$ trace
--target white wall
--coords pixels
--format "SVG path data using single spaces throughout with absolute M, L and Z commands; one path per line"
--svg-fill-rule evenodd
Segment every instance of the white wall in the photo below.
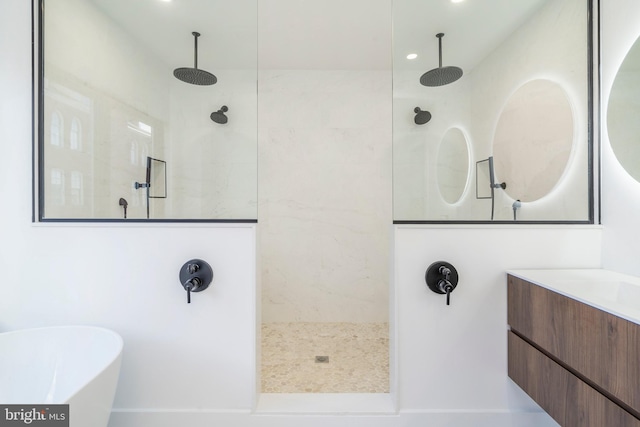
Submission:
M 520 268 L 594 268 L 600 265 L 600 230 L 592 227 L 526 226 L 481 227 L 477 226 L 437 227 L 397 226 L 395 233 L 395 288 L 398 349 L 398 392 L 401 410 L 446 411 L 464 410 L 481 412 L 504 411 L 532 411 L 535 407 L 507 377 L 507 351 L 506 270 Z M 451 296 L 451 306 L 446 306 L 445 297 L 429 291 L 423 279 L 430 263 L 446 260 L 455 266 L 459 274 L 459 284 Z
M 259 114 L 260 156 L 259 160 L 260 206 L 259 211 L 263 322 L 386 322 L 388 318 L 388 291 L 391 208 L 391 71 L 309 70 L 261 70 L 259 81 Z
M 607 268 L 630 274 L 640 275 L 640 241 L 637 237 L 640 233 L 640 184 L 629 175 L 619 164 L 611 148 L 607 132 L 607 106 L 612 85 L 619 67 L 628 51 L 640 34 L 640 4 L 633 0 L 608 1 L 604 0 L 601 5 L 601 28 L 602 114 L 602 222 L 605 227 L 603 238 L 603 266 Z

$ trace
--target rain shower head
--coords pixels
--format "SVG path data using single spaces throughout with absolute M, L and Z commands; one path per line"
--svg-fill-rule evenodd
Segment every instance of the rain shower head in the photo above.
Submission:
M 173 73 L 175 77 L 184 82 L 196 85 L 214 85 L 217 81 L 216 76 L 208 72 L 197 67 L 198 59 L 198 38 L 201 34 L 195 31 L 191 33 L 194 37 L 194 68 L 184 67 L 175 69 Z
M 414 111 L 416 114 L 414 121 L 417 125 L 421 125 L 425 124 L 431 120 L 432 116 L 430 112 L 421 110 L 420 107 L 415 107 Z
M 426 72 L 420 78 L 420 83 L 424 86 L 435 87 L 446 85 L 454 82 L 463 76 L 463 71 L 460 67 L 450 66 L 442 67 L 442 38 L 445 33 L 439 33 L 435 36 L 439 39 L 439 67 Z
M 228 107 L 223 105 L 220 109 L 216 112 L 211 113 L 210 117 L 213 122 L 220 124 L 226 124 L 228 120 L 228 118 L 224 113 L 228 111 Z

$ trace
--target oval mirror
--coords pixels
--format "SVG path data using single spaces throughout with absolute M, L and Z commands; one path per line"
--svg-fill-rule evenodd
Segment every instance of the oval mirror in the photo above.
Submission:
M 608 104 L 607 119 L 608 134 L 611 146 L 618 161 L 621 165 L 635 180 L 640 182 L 640 122 L 638 118 L 640 111 L 640 38 L 638 38 L 627 54 L 617 73 L 612 87 Z
M 493 143 L 493 151 L 496 181 L 506 183 L 506 192 L 510 197 L 526 202 L 538 200 L 548 194 L 560 180 L 568 164 L 572 149 L 574 136 L 573 128 L 574 124 L 572 109 L 565 91 L 558 84 L 548 80 L 539 79 L 528 82 L 515 91 L 507 101 L 498 120 Z
M 452 128 L 447 131 L 443 137 L 439 147 L 437 159 L 437 171 L 438 187 L 441 195 L 445 201 L 451 204 L 458 202 L 462 196 L 467 185 L 469 173 L 469 152 L 467 140 L 463 132 L 457 128 Z

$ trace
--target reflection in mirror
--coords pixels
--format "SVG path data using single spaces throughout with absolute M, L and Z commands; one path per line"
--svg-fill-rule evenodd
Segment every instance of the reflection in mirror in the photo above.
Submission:
M 476 199 L 492 199 L 492 184 L 491 173 L 492 173 L 490 160 L 492 158 L 488 158 L 476 162 Z
M 41 158 L 39 178 L 39 214 L 41 220 L 80 219 L 123 219 L 123 199 L 127 202 L 127 219 L 147 219 L 147 207 L 153 220 L 254 220 L 257 216 L 257 56 L 257 0 L 211 1 L 184 0 L 169 4 L 161 2 L 132 2 L 128 0 L 42 0 L 43 14 L 40 20 L 42 81 L 40 87 L 39 147 Z M 200 33 L 196 67 L 215 72 L 217 84 L 209 86 L 191 85 L 174 77 L 174 70 L 193 64 L 194 30 Z M 233 105 L 234 120 L 223 127 L 211 121 L 210 114 L 221 105 Z M 149 193 L 150 205 L 144 189 L 134 187 L 145 178 L 148 157 L 172 164 L 170 169 L 159 167 L 164 164 L 152 160 Z M 164 175 L 164 184 L 156 187 L 153 180 Z
M 505 182 L 497 183 L 495 175 L 494 159 L 492 155 L 489 158 L 476 162 L 476 199 L 491 199 L 491 205 L 490 218 L 493 222 L 495 215 L 495 204 L 496 190 L 499 189 L 505 190 L 507 186 Z
M 452 128 L 445 134 L 439 147 L 437 164 L 438 172 L 438 188 L 443 199 L 448 203 L 453 204 L 459 201 L 463 194 L 467 185 L 469 173 L 469 152 L 466 138 L 461 130 L 456 128 Z
M 640 182 L 640 122 L 638 118 L 640 114 L 640 38 L 638 38 L 627 54 L 616 75 L 610 94 L 607 112 L 607 122 L 608 134 L 611 146 L 619 163 L 636 181 Z
M 166 162 L 162 160 L 147 157 L 147 182 L 149 190 L 149 198 L 167 198 Z
M 511 95 L 500 115 L 496 128 L 493 144 L 495 175 L 508 184 L 505 191 L 511 198 L 525 202 L 535 201 L 549 194 L 561 179 L 567 167 L 574 142 L 573 133 L 573 119 L 572 108 L 563 89 L 554 82 L 540 79 L 528 82 Z
M 155 198 L 166 198 L 166 162 L 160 160 L 147 157 L 146 162 L 146 177 L 145 182 L 135 182 L 133 187 L 137 190 L 143 190 L 146 195 L 146 218 L 151 219 L 150 212 L 151 206 L 150 199 Z M 119 205 L 123 206 L 122 197 L 119 202 Z
M 589 91 L 591 80 L 588 64 L 591 44 L 589 34 L 591 0 L 522 0 L 511 2 L 488 0 L 481 2 L 427 2 L 419 0 L 399 0 L 393 2 L 393 153 L 394 222 L 491 221 L 491 202 L 495 203 L 495 221 L 513 221 L 513 203 L 523 195 L 497 190 L 494 199 L 477 198 L 473 191 L 465 192 L 454 205 L 440 196 L 438 142 L 447 129 L 459 127 L 468 138 L 470 165 L 493 156 L 502 157 L 501 152 L 493 152 L 498 123 L 511 120 L 501 114 L 514 92 L 528 82 L 541 79 L 556 82 L 566 94 L 564 104 L 569 103 L 571 114 L 562 116 L 564 128 L 571 129 L 573 146 L 570 157 L 562 159 L 561 178 L 543 198 L 539 192 L 518 214 L 518 221 L 573 222 L 592 222 L 590 167 L 590 146 L 592 137 L 589 125 L 591 111 Z M 442 87 L 426 87 L 420 84 L 420 75 L 438 66 L 438 58 L 432 54 L 438 51 L 436 33 L 446 33 L 445 63 L 459 67 L 465 72 L 460 79 Z M 408 114 L 416 105 L 429 110 L 433 116 L 427 126 L 417 128 Z M 511 190 L 510 180 L 505 177 L 507 166 L 496 164 L 496 180 L 508 183 L 507 191 Z M 515 140 L 503 141 L 501 149 L 523 143 L 518 135 Z M 545 170 L 547 164 L 532 164 L 531 169 Z M 476 174 L 471 174 L 470 188 L 475 187 Z M 524 113 L 533 119 L 538 112 L 531 110 Z M 535 147 L 536 155 L 550 147 Z M 520 124 L 519 118 L 510 123 L 516 129 Z M 562 138 L 554 134 L 550 145 Z M 550 129 L 554 133 L 562 130 Z

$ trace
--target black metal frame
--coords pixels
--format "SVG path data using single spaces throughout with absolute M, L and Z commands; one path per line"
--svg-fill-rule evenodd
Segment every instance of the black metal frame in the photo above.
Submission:
M 489 158 L 485 159 L 483 159 L 475 162 L 476 166 L 475 170 L 476 176 L 476 199 L 481 199 L 479 200 L 488 199 L 492 199 L 493 197 L 493 189 L 491 186 L 492 183 L 490 183 L 490 187 L 491 194 L 488 196 L 479 196 L 478 189 L 479 191 L 478 180 L 478 172 L 479 170 L 478 165 L 485 162 L 489 163 Z M 489 171 L 491 170 L 491 166 L 489 164 Z
M 43 143 L 44 139 L 44 111 L 43 100 L 44 58 L 43 37 L 44 29 L 43 14 L 45 0 L 33 0 L 32 7 L 32 145 L 33 152 L 32 161 L 32 192 L 33 196 L 32 222 L 89 223 L 101 222 L 114 223 L 134 222 L 138 223 L 257 223 L 258 219 L 134 219 L 112 218 L 44 218 L 44 178 L 42 172 L 44 161 Z M 587 0 L 587 37 L 588 97 L 588 174 L 589 220 L 538 220 L 534 221 L 520 220 L 475 221 L 471 220 L 392 220 L 395 225 L 444 224 L 454 225 L 459 224 L 495 225 L 506 224 L 543 224 L 570 225 L 595 224 L 595 209 L 598 209 L 598 222 L 601 223 L 601 186 L 595 183 L 594 168 L 597 167 L 599 180 L 601 177 L 601 164 L 594 162 L 594 151 L 601 153 L 600 137 L 596 142 L 593 122 L 597 119 L 600 123 L 601 115 L 600 110 L 595 111 L 594 100 L 594 84 L 597 83 L 598 91 L 601 83 L 599 72 L 594 74 L 594 69 L 600 70 L 600 0 Z M 595 191 L 598 192 L 598 203 L 595 207 Z M 597 21 L 594 22 L 594 10 L 597 11 Z M 597 34 L 594 34 L 594 24 L 597 24 Z M 598 50 L 594 53 L 594 41 Z M 598 62 L 594 68 L 594 58 Z
M 158 159 L 153 158 L 147 155 L 147 169 L 146 173 L 147 175 L 146 179 L 149 191 L 148 198 L 167 198 L 167 184 L 166 165 L 166 161 Z M 154 161 L 160 163 L 164 163 L 164 196 L 151 195 L 151 175 L 152 165 Z

